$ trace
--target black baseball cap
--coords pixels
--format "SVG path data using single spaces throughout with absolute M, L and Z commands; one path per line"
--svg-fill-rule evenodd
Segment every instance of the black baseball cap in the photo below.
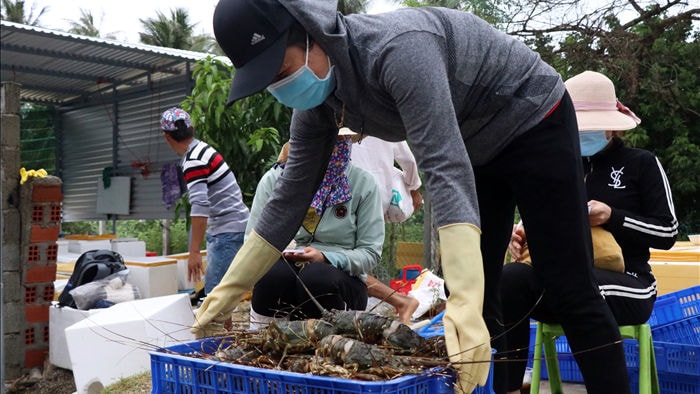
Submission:
M 276 0 L 220 0 L 216 7 L 213 18 L 213 29 L 217 42 L 232 62 L 235 68 L 232 84 L 227 102 L 227 106 L 239 99 L 246 97 L 263 90 L 272 82 L 280 70 L 287 45 L 289 29 L 295 20 L 289 12 Z

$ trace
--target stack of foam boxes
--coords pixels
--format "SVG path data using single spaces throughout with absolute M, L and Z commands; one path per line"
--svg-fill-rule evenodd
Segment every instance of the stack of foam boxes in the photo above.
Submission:
M 42 367 L 49 351 L 49 308 L 54 297 L 54 285 L 58 247 L 57 242 L 61 217 L 61 203 L 63 199 L 60 178 L 49 176 L 44 178 L 30 178 L 20 189 L 20 202 L 21 240 L 20 265 L 21 269 L 20 288 L 23 294 L 24 316 L 17 316 L 20 329 L 22 351 L 14 354 L 18 357 L 24 356 L 23 364 L 25 368 Z

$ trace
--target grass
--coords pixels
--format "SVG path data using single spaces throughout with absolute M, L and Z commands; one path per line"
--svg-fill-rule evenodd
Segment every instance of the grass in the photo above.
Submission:
M 152 389 L 151 371 L 148 371 L 143 373 L 122 379 L 116 383 L 106 387 L 102 392 L 103 394 L 142 393 L 150 393 Z

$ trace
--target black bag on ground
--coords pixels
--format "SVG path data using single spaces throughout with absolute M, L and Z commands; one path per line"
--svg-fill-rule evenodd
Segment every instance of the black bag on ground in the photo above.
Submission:
M 121 271 L 127 268 L 121 255 L 110 250 L 91 250 L 82 254 L 77 260 L 72 274 L 58 299 L 58 305 L 61 307 L 67 306 L 72 308 L 76 308 L 75 302 L 70 294 L 70 291 L 81 285 L 105 278 L 113 273 Z

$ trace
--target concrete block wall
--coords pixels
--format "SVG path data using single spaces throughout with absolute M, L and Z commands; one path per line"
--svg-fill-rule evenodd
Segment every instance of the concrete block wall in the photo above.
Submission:
M 1 157 L 0 174 L 2 205 L 2 252 L 1 261 L 3 293 L 3 332 L 5 379 L 16 379 L 27 373 L 29 369 L 43 366 L 49 352 L 49 308 L 54 298 L 54 285 L 58 247 L 57 243 L 63 198 L 61 180 L 53 175 L 42 178 L 30 177 L 25 184 L 20 185 L 19 114 L 19 84 L 3 82 L 0 86 L 0 114 L 2 118 L 2 136 L 0 140 Z
M 41 367 L 48 354 L 49 346 L 49 308 L 54 298 L 54 281 L 56 277 L 58 246 L 56 242 L 58 238 L 61 218 L 61 205 L 63 198 L 60 179 L 53 176 L 42 178 L 30 178 L 20 189 L 21 251 L 20 258 L 22 275 L 21 279 L 24 309 L 23 314 L 25 325 L 20 331 L 24 343 L 23 368 Z
M 20 159 L 19 152 L 20 130 L 19 101 L 20 85 L 12 82 L 1 82 L 0 87 L 0 120 L 2 129 L 0 133 L 0 198 L 2 198 L 2 252 L 0 258 L 0 265 L 2 276 L 3 314 L 3 345 L 4 371 L 6 380 L 20 377 L 23 371 L 23 358 L 18 357 L 22 352 L 23 347 L 20 335 L 23 313 L 21 280 L 20 249 L 19 178 Z

